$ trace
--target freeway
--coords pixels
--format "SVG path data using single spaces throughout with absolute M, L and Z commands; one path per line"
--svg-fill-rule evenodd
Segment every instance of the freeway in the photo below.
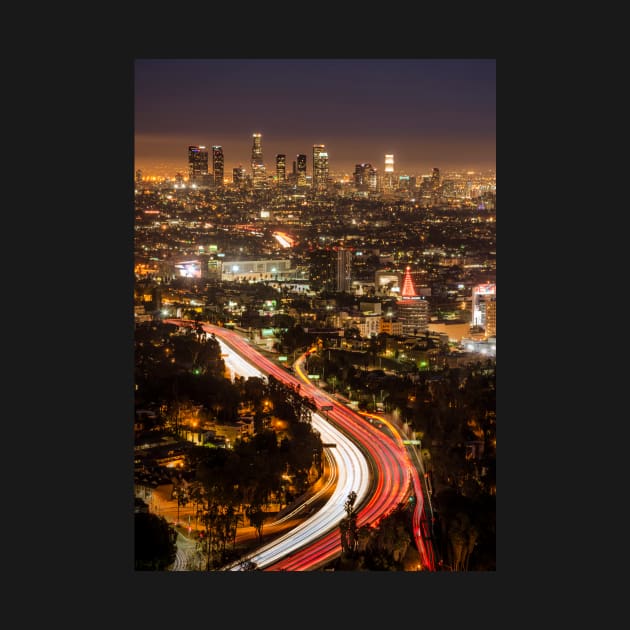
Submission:
M 418 508 L 422 495 L 417 486 L 417 470 L 409 464 L 406 451 L 398 433 L 394 432 L 392 437 L 374 426 L 367 420 L 334 399 L 311 383 L 304 371 L 304 355 L 294 364 L 295 372 L 300 380 L 256 351 L 248 342 L 236 333 L 221 327 L 203 323 L 203 329 L 217 338 L 232 362 L 232 349 L 249 365 L 240 366 L 243 370 L 258 369 L 260 373 L 268 374 L 290 386 L 300 388 L 300 394 L 313 399 L 318 409 L 326 408 L 325 419 L 320 412 L 313 414 L 313 426 L 320 432 L 323 442 L 335 442 L 339 493 L 335 492 L 327 504 L 315 515 L 287 534 L 259 550 L 250 558 L 261 568 L 274 571 L 303 571 L 319 569 L 341 554 L 341 544 L 338 523 L 345 516 L 344 503 L 350 491 L 358 492 L 355 507 L 358 526 L 374 526 L 406 499 L 412 487 L 418 499 L 414 517 L 414 532 L 423 567 L 428 570 L 435 570 L 431 548 L 424 541 L 428 531 L 422 517 L 424 510 Z M 191 323 L 184 320 L 163 320 L 167 323 L 186 325 Z M 375 470 L 369 471 L 366 456 L 372 463 Z M 370 494 L 370 471 L 374 478 Z M 355 444 L 359 444 L 364 454 L 360 453 Z
M 407 449 L 397 427 L 381 415 L 369 413 L 360 413 L 364 417 L 375 420 L 386 425 L 401 450 L 405 450 L 410 463 L 411 482 L 416 500 L 412 520 L 412 524 L 414 536 L 414 541 L 425 566 L 431 570 L 435 570 L 435 561 L 433 547 L 430 541 L 432 537 L 432 522 L 433 514 L 428 491 L 423 491 L 420 475 L 424 475 L 424 469 L 421 459 L 413 447 Z M 425 496 L 429 499 L 428 511 L 424 501 Z
M 328 417 L 337 427 L 349 433 L 362 445 L 376 465 L 377 488 L 370 499 L 358 509 L 357 520 L 358 528 L 365 525 L 376 526 L 381 519 L 395 509 L 408 495 L 414 472 L 408 462 L 404 445 L 400 436 L 393 426 L 390 426 L 393 438 L 381 431 L 361 416 L 334 400 L 324 392 L 311 385 L 309 389 L 318 405 L 331 406 Z M 271 570 L 287 571 L 315 569 L 320 568 L 340 553 L 339 532 L 330 532 L 315 544 L 314 544 L 277 563 Z M 415 536 L 423 567 L 429 570 L 434 570 L 432 556 L 422 540 Z M 307 386 L 309 380 L 304 371 L 304 356 L 295 363 L 295 371 Z
M 321 413 L 313 412 L 311 422 L 313 429 L 319 432 L 323 444 L 335 444 L 334 448 L 324 448 L 325 453 L 334 473 L 334 479 L 307 501 L 311 503 L 330 491 L 330 486 L 334 481 L 334 489 L 325 505 L 319 510 L 288 532 L 250 554 L 247 559 L 262 569 L 277 562 L 286 556 L 320 538 L 323 532 L 334 530 L 345 515 L 344 504 L 350 491 L 356 492 L 358 501 L 366 499 L 370 489 L 371 476 L 368 464 L 364 455 L 354 442 L 324 419 Z M 300 381 L 261 355 L 245 340 L 235 332 L 208 324 L 203 324 L 204 331 L 214 335 L 221 347 L 222 356 L 233 378 L 237 374 L 245 377 L 271 375 L 287 384 L 299 387 Z M 240 570 L 242 559 L 225 569 L 230 570 Z M 186 320 L 163 320 L 167 323 L 186 325 Z M 284 518 L 295 517 L 294 513 Z

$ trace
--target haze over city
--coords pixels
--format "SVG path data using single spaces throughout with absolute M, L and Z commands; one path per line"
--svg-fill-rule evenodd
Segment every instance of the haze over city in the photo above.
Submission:
M 411 175 L 430 173 L 432 168 L 481 170 L 494 169 L 496 157 L 496 60 L 350 59 L 306 59 L 238 60 L 234 59 L 170 60 L 140 59 L 135 62 L 135 167 L 149 176 L 170 176 L 187 170 L 187 149 L 189 145 L 223 146 L 226 172 L 249 163 L 253 133 L 262 133 L 263 161 L 271 169 L 277 153 L 287 154 L 288 166 L 298 153 L 310 154 L 313 143 L 326 145 L 331 173 L 351 173 L 356 163 L 369 162 L 381 168 L 384 154 L 395 154 L 397 170 Z

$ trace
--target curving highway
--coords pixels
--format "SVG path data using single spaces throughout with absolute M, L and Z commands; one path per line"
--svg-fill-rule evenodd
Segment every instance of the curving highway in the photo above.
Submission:
M 430 546 L 422 538 L 428 534 L 422 506 L 422 494 L 416 468 L 409 464 L 407 453 L 398 432 L 391 426 L 393 438 L 312 384 L 304 371 L 304 355 L 295 364 L 295 372 L 300 380 L 256 351 L 247 341 L 231 330 L 203 323 L 203 329 L 217 338 L 224 352 L 226 364 L 239 374 L 250 376 L 268 374 L 292 387 L 299 387 L 301 395 L 313 398 L 318 409 L 328 407 L 325 418 L 319 413 L 313 413 L 313 427 L 320 432 L 323 442 L 337 444 L 336 448 L 330 450 L 335 459 L 338 474 L 337 487 L 327 504 L 313 516 L 286 534 L 258 550 L 249 558 L 261 568 L 274 571 L 306 571 L 320 568 L 342 553 L 338 523 L 345 515 L 344 504 L 348 494 L 353 490 L 358 494 L 355 504 L 358 526 L 375 525 L 407 498 L 412 486 L 418 499 L 414 516 L 414 534 L 424 569 L 435 570 Z M 185 320 L 170 319 L 164 322 L 180 325 L 191 324 Z M 367 466 L 370 460 L 373 470 Z
M 334 448 L 325 448 L 325 452 L 331 463 L 335 478 L 306 502 L 311 503 L 330 490 L 330 484 L 335 483 L 334 490 L 323 507 L 290 531 L 257 550 L 246 558 L 262 568 L 272 565 L 288 555 L 320 538 L 322 533 L 336 528 L 345 515 L 344 504 L 349 492 L 357 492 L 357 501 L 363 501 L 370 491 L 371 476 L 368 464 L 364 455 L 354 442 L 324 419 L 320 413 L 313 412 L 311 423 L 325 444 L 335 444 Z M 259 377 L 269 374 L 289 385 L 301 387 L 298 380 L 254 350 L 248 342 L 235 332 L 208 324 L 203 324 L 204 331 L 215 336 L 221 347 L 222 356 L 233 380 L 236 374 L 246 377 L 254 376 Z M 164 322 L 185 326 L 187 321 L 171 319 Z M 230 570 L 240 570 L 240 561 L 226 568 Z M 274 524 L 295 516 L 295 512 L 284 517 Z M 259 367 L 253 366 L 254 360 Z

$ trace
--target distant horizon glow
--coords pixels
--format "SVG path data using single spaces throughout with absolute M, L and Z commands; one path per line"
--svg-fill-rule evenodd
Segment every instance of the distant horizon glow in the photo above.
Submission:
M 307 174 L 312 174 L 312 145 L 323 144 L 328 154 L 330 173 L 352 174 L 355 164 L 369 162 L 382 174 L 385 168 L 385 154 L 394 155 L 396 173 L 412 175 L 430 174 L 432 169 L 485 172 L 496 168 L 496 60 L 350 59 L 283 59 L 269 60 L 205 59 L 135 60 L 135 167 L 148 176 L 174 177 L 177 172 L 188 175 L 188 146 L 223 146 L 226 179 L 231 180 L 232 169 L 241 166 L 249 173 L 254 132 L 262 134 L 263 163 L 268 174 L 275 172 L 275 154 L 286 154 L 286 172 L 291 174 L 293 162 L 299 153 L 307 155 Z

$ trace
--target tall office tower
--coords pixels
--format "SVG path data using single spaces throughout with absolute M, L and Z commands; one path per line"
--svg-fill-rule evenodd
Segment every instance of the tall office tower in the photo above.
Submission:
M 175 185 L 179 187 L 183 186 L 184 184 L 184 178 L 182 174 L 178 172 L 175 177 Z
M 313 145 L 313 188 L 316 190 L 322 191 L 326 189 L 328 181 L 328 154 L 325 149 L 325 145 Z
M 253 141 L 251 157 L 251 161 L 252 181 L 255 189 L 263 188 L 265 179 L 265 168 L 263 163 L 262 144 L 262 135 L 259 133 L 253 133 Z
M 474 286 L 472 290 L 472 318 L 471 325 L 474 326 L 486 327 L 487 323 L 487 308 L 491 298 L 496 299 L 496 285 L 492 283 L 487 283 Z M 496 330 L 496 319 L 494 323 Z
M 137 171 L 136 169 L 136 174 L 135 178 L 136 184 L 141 184 L 142 182 L 142 170 L 138 169 Z
M 407 266 L 403 280 L 400 299 L 396 302 L 396 311 L 399 318 L 402 322 L 403 334 L 408 335 L 417 335 L 424 332 L 428 329 L 428 303 L 424 298 L 417 295 L 411 276 L 411 268 Z
M 214 188 L 222 188 L 224 185 L 224 157 L 223 150 L 221 146 L 212 146 L 213 162 Z
M 205 182 L 205 178 L 208 174 L 208 152 L 205 146 L 195 146 L 193 145 L 188 147 L 189 180 L 189 184 L 201 184 Z
M 394 154 L 385 154 L 384 176 L 383 179 L 383 188 L 386 190 L 392 190 L 394 187 Z
M 435 167 L 432 169 L 431 182 L 434 192 L 436 192 L 440 185 L 440 175 L 439 168 Z
M 372 169 L 372 165 L 368 163 L 355 164 L 354 179 L 354 183 L 356 188 L 363 191 L 368 190 L 369 184 L 369 180 L 370 170 Z
M 496 295 L 489 298 L 486 302 L 486 320 L 485 331 L 486 337 L 496 337 Z
M 373 192 L 378 190 L 378 185 L 379 181 L 377 168 L 370 167 L 368 174 L 368 189 Z
M 286 154 L 276 154 L 276 175 L 277 183 L 284 183 L 286 179 Z
M 297 187 L 306 187 L 306 164 L 307 156 L 304 154 L 297 154 Z
M 233 168 L 233 184 L 238 187 L 243 187 L 245 180 L 245 169 L 239 165 L 239 167 Z
M 351 288 L 351 269 L 352 253 L 349 249 L 339 248 L 337 252 L 336 275 L 336 288 L 337 292 L 349 292 Z

